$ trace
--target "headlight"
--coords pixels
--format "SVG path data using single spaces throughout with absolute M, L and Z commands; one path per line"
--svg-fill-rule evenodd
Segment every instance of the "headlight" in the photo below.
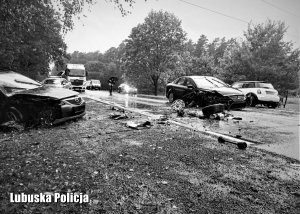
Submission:
M 62 105 L 60 106 L 68 104 L 66 101 L 62 100 L 61 100 L 59 105 Z

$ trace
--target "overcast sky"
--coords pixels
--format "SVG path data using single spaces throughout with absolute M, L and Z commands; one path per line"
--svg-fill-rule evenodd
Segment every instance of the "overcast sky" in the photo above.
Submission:
M 244 38 L 243 34 L 247 29 L 249 21 L 255 24 L 264 23 L 268 18 L 275 21 L 284 21 L 288 29 L 285 37 L 285 41 L 293 41 L 295 49 L 300 47 L 300 0 L 146 0 L 135 0 L 136 2 L 130 10 L 132 14 L 123 17 L 115 5 L 104 0 L 98 0 L 97 4 L 92 6 L 91 11 L 84 11 L 85 17 L 75 21 L 74 30 L 70 32 L 65 36 L 65 40 L 68 46 L 68 52 L 70 53 L 74 51 L 87 52 L 99 51 L 103 53 L 111 47 L 116 47 L 130 35 L 132 28 L 143 22 L 145 18 L 151 10 L 157 11 L 161 10 L 171 12 L 182 21 L 182 28 L 187 34 L 187 38 L 196 43 L 201 34 L 206 35 L 211 43 L 214 38 L 221 37 L 225 37 L 226 39 L 235 38 Z

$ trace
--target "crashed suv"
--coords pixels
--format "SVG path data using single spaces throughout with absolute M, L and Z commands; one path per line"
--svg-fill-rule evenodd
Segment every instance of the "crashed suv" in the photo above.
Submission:
M 272 108 L 276 108 L 279 104 L 280 98 L 278 94 L 278 91 L 274 89 L 273 85 L 270 83 L 262 81 L 239 81 L 241 82 L 237 82 L 233 83 L 232 87 L 238 89 L 243 92 L 246 97 L 246 101 L 248 105 L 253 107 L 257 105 L 258 104 L 262 104 Z
M 33 80 L 18 73 L 11 71 L 0 71 L 0 124 L 9 121 L 14 121 L 26 124 L 34 124 L 38 123 L 55 124 L 63 122 L 67 120 L 74 119 L 85 115 L 85 102 L 78 94 L 78 93 L 67 89 L 44 86 Z

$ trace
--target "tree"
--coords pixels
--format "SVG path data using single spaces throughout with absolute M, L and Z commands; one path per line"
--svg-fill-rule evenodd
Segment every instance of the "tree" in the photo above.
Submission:
M 151 81 L 154 87 L 154 94 L 157 95 L 158 88 L 158 84 L 162 74 L 166 72 L 170 66 L 174 63 L 174 55 L 182 53 L 184 49 L 184 43 L 186 39 L 186 35 L 181 26 L 181 21 L 171 13 L 160 11 L 159 12 L 151 11 L 145 19 L 144 23 L 140 24 L 136 27 L 133 28 L 129 37 L 125 42 L 126 48 L 124 60 L 126 68 L 127 74 L 137 78 L 147 77 Z
M 3 67 L 14 70 L 34 78 L 40 73 L 47 73 L 50 62 L 54 62 L 58 65 L 63 65 L 64 58 L 68 58 L 66 51 L 66 45 L 63 39 L 63 34 L 73 29 L 73 21 L 75 17 L 80 17 L 84 7 L 92 5 L 96 0 L 28 0 L 24 1 L 16 0 L 0 0 L 0 68 Z M 126 0 L 122 2 L 118 0 L 108 0 L 118 7 L 123 15 L 126 14 L 126 10 L 122 8 L 124 3 L 130 6 L 135 2 L 132 0 Z
M 262 80 L 271 82 L 275 87 L 281 91 L 298 88 L 299 86 L 299 81 L 298 74 L 299 76 L 300 53 L 299 49 L 293 50 L 293 43 L 283 41 L 283 37 L 287 30 L 283 22 L 275 22 L 268 19 L 265 23 L 256 25 L 249 24 L 247 31 L 244 34 L 246 39 L 239 45 L 230 46 L 226 51 L 225 57 L 223 58 L 222 65 L 223 70 L 222 75 L 227 76 L 227 78 L 232 79 L 232 77 L 237 76 L 239 80 Z
M 194 56 L 198 57 L 199 58 L 204 54 L 205 54 L 207 50 L 208 40 L 206 36 L 202 34 L 198 40 L 198 41 L 195 48 Z

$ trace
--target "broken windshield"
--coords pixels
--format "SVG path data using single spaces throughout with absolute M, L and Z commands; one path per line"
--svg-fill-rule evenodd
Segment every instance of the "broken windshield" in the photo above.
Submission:
M 222 81 L 215 78 L 207 77 L 199 77 L 197 78 L 193 78 L 193 79 L 198 87 L 201 88 L 209 88 L 224 87 L 228 87 L 226 83 L 222 82 Z

